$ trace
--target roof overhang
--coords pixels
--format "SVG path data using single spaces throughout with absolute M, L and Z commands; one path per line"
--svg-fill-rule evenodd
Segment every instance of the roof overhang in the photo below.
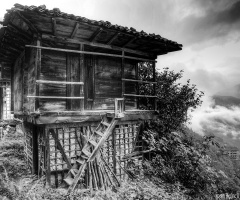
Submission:
M 110 51 L 124 51 L 130 54 L 137 54 L 143 56 L 141 57 L 156 59 L 157 56 L 182 49 L 182 45 L 170 40 L 164 38 L 159 35 L 149 34 L 143 31 L 139 32 L 133 28 L 129 28 L 117 25 L 113 25 L 109 22 L 92 20 L 82 17 L 62 12 L 58 9 L 49 10 L 44 6 L 24 6 L 16 3 L 13 8 L 7 11 L 7 12 L 2 23 L 3 26 L 0 30 L 0 62 L 5 62 L 10 63 L 14 62 L 27 45 L 31 44 L 37 37 L 41 38 L 42 46 L 51 47 L 61 46 L 65 48 L 74 49 L 78 49 L 81 43 L 85 44 L 89 49 L 98 51 L 103 48 L 107 49 Z

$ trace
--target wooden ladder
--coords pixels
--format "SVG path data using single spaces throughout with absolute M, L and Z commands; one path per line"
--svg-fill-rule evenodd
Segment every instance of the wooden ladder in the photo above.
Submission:
M 118 118 L 112 117 L 114 118 L 110 118 L 106 116 L 104 116 L 102 120 L 94 132 L 87 141 L 82 150 L 78 155 L 77 153 L 76 161 L 71 168 L 66 176 L 64 180 L 67 185 L 69 185 L 68 192 L 68 194 L 71 194 L 74 189 L 79 181 L 79 180 L 83 179 L 84 175 L 85 175 L 85 171 L 87 164 L 87 163 L 92 161 L 99 155 L 100 149 L 108 138 L 115 126 L 118 121 Z

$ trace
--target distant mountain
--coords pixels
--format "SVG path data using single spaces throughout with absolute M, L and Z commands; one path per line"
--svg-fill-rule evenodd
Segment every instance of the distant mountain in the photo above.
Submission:
M 240 108 L 240 98 L 238 98 L 231 96 L 225 96 L 215 95 L 212 97 L 215 101 L 215 105 L 224 106 L 224 107 L 239 106 Z
M 215 95 L 220 96 L 229 96 L 234 97 L 240 99 L 240 84 L 237 84 L 239 85 L 235 85 L 234 87 L 227 88 L 216 93 Z
M 226 107 L 235 106 L 239 106 L 240 108 L 240 84 L 239 84 L 232 87 L 228 88 L 220 91 L 218 92 L 214 95 L 212 97 L 215 101 L 215 105 L 217 105 Z

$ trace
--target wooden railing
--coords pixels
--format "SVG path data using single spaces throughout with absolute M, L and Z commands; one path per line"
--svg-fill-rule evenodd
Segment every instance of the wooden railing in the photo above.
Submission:
M 57 81 L 41 80 L 36 80 L 36 83 L 39 84 L 60 84 L 69 85 L 67 84 L 74 85 L 79 85 L 84 86 L 84 83 L 82 82 L 71 82 L 61 81 Z M 50 99 L 84 99 L 84 97 L 75 97 L 59 96 L 39 96 L 41 95 L 37 96 L 29 96 L 28 94 L 27 98 L 34 98 L 47 99 L 45 98 Z
M 153 86 L 154 94 L 156 94 L 156 86 L 157 82 L 153 81 L 146 81 L 134 79 L 128 79 L 122 78 L 123 86 L 124 84 L 125 85 L 125 82 L 134 82 L 138 84 L 139 83 L 149 84 L 153 84 Z M 155 98 L 154 101 L 154 110 L 156 110 L 156 100 L 157 96 L 156 95 L 147 95 L 131 94 L 126 94 L 125 91 L 125 86 L 123 88 L 123 90 L 124 90 L 122 95 L 124 96 L 122 97 L 136 97 L 136 98 L 140 97 L 151 98 Z M 155 78 L 155 75 L 154 76 Z

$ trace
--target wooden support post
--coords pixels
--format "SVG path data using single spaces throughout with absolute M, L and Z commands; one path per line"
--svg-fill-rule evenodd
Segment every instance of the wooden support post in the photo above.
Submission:
M 124 79 L 124 75 L 125 65 L 125 58 L 124 57 L 125 53 L 126 52 L 122 51 L 122 56 L 121 71 L 121 78 Z M 122 97 L 124 97 L 125 91 L 125 83 L 122 79 Z
M 139 69 L 138 62 L 135 67 L 136 72 L 135 77 L 137 81 L 139 78 Z M 138 96 L 139 94 L 139 82 L 136 82 L 136 92 Z M 138 110 L 139 108 L 139 99 L 137 96 L 137 105 L 136 106 Z
M 71 82 L 71 63 L 70 63 L 71 57 L 68 52 L 66 55 L 67 62 L 66 60 L 66 82 Z M 66 99 L 66 108 L 67 110 L 71 110 L 72 106 L 72 99 Z M 71 89 L 72 89 L 71 85 L 66 85 L 66 95 L 68 98 L 71 97 Z
M 38 48 L 36 53 L 35 64 L 35 74 L 36 80 L 39 80 L 40 79 L 41 65 L 41 50 L 42 49 Z M 36 112 L 39 107 L 39 98 L 36 98 L 35 101 L 35 110 Z M 39 86 L 40 85 L 36 84 L 36 96 L 39 96 L 40 95 L 39 90 Z M 38 37 L 37 42 L 37 46 L 41 46 L 41 42 Z
M 3 120 L 3 89 L 4 88 L 0 87 L 0 120 Z
M 156 82 L 156 73 L 155 69 L 156 71 L 155 66 L 155 62 L 152 62 L 152 66 L 153 70 L 152 68 L 153 72 L 153 82 Z M 156 110 L 157 108 L 157 98 L 154 98 L 154 102 L 153 109 Z M 156 84 L 154 84 L 153 87 L 154 92 L 154 96 L 156 96 Z
M 80 65 L 80 82 L 83 82 L 83 84 L 85 80 L 84 79 L 84 54 L 80 54 L 80 63 L 79 61 Z M 84 99 L 83 99 L 81 100 L 80 101 L 80 110 L 84 110 Z M 84 96 L 84 88 L 81 84 L 80 89 L 80 96 Z M 80 51 L 84 51 L 84 45 L 82 44 L 80 44 Z
M 32 159 L 33 162 L 32 163 L 32 174 L 36 174 L 37 176 L 38 170 L 38 135 L 37 126 L 33 125 L 32 128 L 32 148 L 33 148 L 32 152 L 33 156 L 32 154 L 33 161 Z
M 117 58 L 124 58 L 122 57 L 129 59 L 141 61 L 148 62 L 156 62 L 155 60 L 142 58 L 140 57 L 126 56 L 114 54 L 104 53 L 97 52 L 83 51 L 67 49 L 58 48 L 46 47 L 40 47 L 32 45 L 25 45 L 25 47 L 37 48 L 49 50 L 54 51 L 65 52 L 74 53 L 90 55 L 94 55 L 105 56 Z M 17 50 L 16 54 L 20 53 Z M 101 46 L 100 47 L 101 49 Z M 124 50 L 125 52 L 125 49 Z
M 117 170 L 116 172 L 116 166 L 117 168 L 116 163 L 116 155 L 117 157 L 116 152 L 116 135 L 115 131 L 113 131 L 112 136 L 112 141 L 113 155 L 113 171 L 116 175 Z
M 49 187 L 51 186 L 51 175 L 50 160 L 50 145 L 49 141 L 50 137 L 49 136 L 49 132 L 47 128 L 45 128 L 46 140 L 46 170 L 47 168 L 46 173 L 46 186 Z

